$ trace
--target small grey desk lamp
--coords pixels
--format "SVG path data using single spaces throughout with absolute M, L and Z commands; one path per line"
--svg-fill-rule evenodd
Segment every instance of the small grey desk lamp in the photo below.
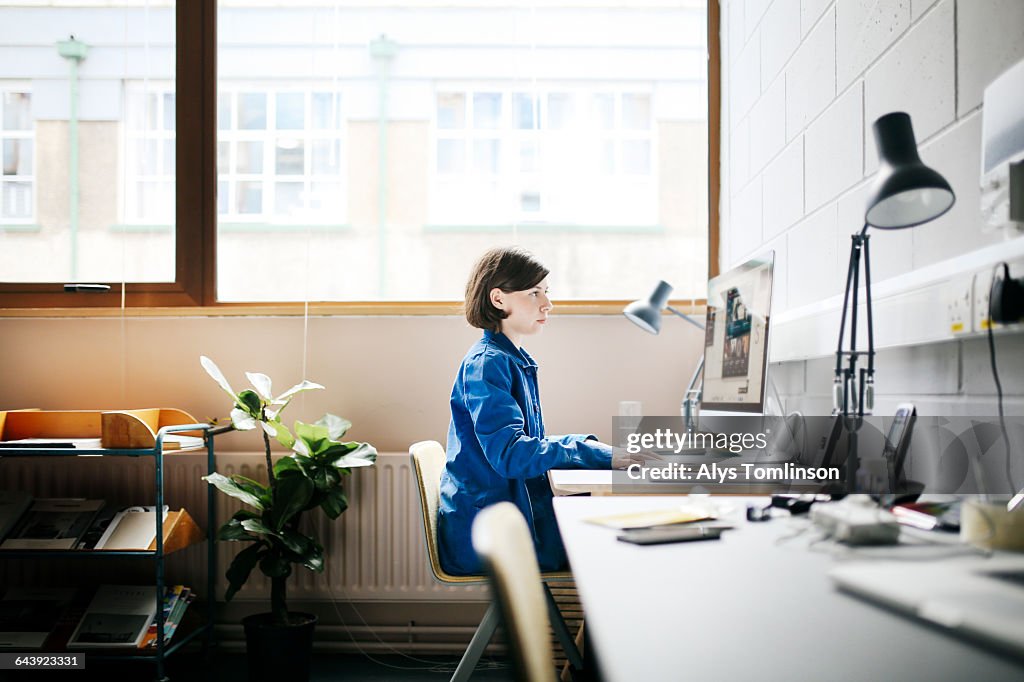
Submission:
M 874 392 L 874 351 L 868 227 L 891 230 L 913 227 L 930 221 L 946 213 L 955 203 L 955 195 L 948 182 L 936 171 L 923 164 L 919 156 L 910 118 L 905 112 L 892 112 L 877 119 L 873 126 L 880 163 L 880 167 L 867 201 L 863 229 L 853 234 L 836 356 L 835 376 L 833 393 L 835 414 L 860 417 L 872 412 Z M 863 253 L 868 343 L 867 351 L 858 351 L 856 342 L 860 261 Z M 842 350 L 848 310 L 851 317 L 849 351 Z M 857 360 L 860 355 L 867 355 L 867 367 L 857 372 Z M 844 356 L 848 366 L 843 367 Z
M 649 298 L 637 300 L 627 305 L 623 311 L 625 317 L 647 332 L 657 335 L 660 331 L 661 325 L 662 311 L 666 309 L 702 330 L 706 327 L 690 316 L 672 307 L 667 303 L 673 287 L 665 281 L 659 281 Z M 703 354 L 688 384 L 682 405 L 682 411 L 686 428 L 689 432 L 696 430 L 695 418 L 697 413 L 697 407 L 701 400 L 701 389 L 696 386 L 705 364 Z

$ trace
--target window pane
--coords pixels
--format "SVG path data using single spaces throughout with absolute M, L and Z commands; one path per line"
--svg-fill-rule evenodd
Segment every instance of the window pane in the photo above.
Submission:
M 573 115 L 572 106 L 572 100 L 570 96 L 566 94 L 550 94 L 547 101 L 548 105 L 547 114 L 547 127 L 554 130 L 563 129 L 569 126 Z
M 266 129 L 266 95 L 261 93 L 243 93 L 238 95 L 238 102 L 239 118 L 238 127 L 245 130 Z
M 640 141 L 628 140 L 623 142 L 623 158 L 622 160 L 624 172 L 628 174 L 648 174 L 651 168 L 650 149 L 650 143 L 646 141 Z
M 237 143 L 236 161 L 235 172 L 241 174 L 259 174 L 263 172 L 263 142 L 242 141 Z
M 593 102 L 593 108 L 597 124 L 601 128 L 607 130 L 615 129 L 615 96 L 606 94 L 594 95 Z
M 312 95 L 312 127 L 316 130 L 336 130 L 340 125 L 340 116 L 341 104 L 339 95 L 330 93 L 317 92 Z
M 287 183 L 275 183 L 275 213 L 283 216 L 299 214 L 303 209 L 302 195 L 303 183 L 289 182 Z
M 536 103 L 534 98 L 530 95 L 516 94 L 514 99 L 515 105 L 515 115 L 516 119 L 515 124 L 517 128 L 524 129 L 533 129 L 536 125 Z
M 437 98 L 437 124 L 439 129 L 462 129 L 466 127 L 465 118 L 465 111 L 466 103 L 465 96 L 461 94 L 439 94 Z
M 499 126 L 501 117 L 501 109 L 502 95 L 495 93 L 480 93 L 473 96 L 474 119 L 474 127 L 480 129 L 494 129 Z
M 8 139 L 3 141 L 3 175 L 7 176 L 32 175 L 32 141 L 28 139 Z
M 474 171 L 478 173 L 494 174 L 498 172 L 500 160 L 499 157 L 500 143 L 496 140 L 478 140 L 474 142 Z
M 623 96 L 623 127 L 632 130 L 647 130 L 650 126 L 651 111 L 650 102 L 650 95 L 644 95 L 628 94 Z
M 30 105 L 30 97 L 28 93 L 20 92 L 4 92 L 2 100 L 3 110 L 3 129 L 8 131 L 31 130 Z
M 232 129 L 233 111 L 232 97 L 230 93 L 221 93 L 218 97 L 218 130 L 228 130 Z
M 280 130 L 298 130 L 304 127 L 304 93 L 278 93 L 276 97 L 276 128 Z
M 262 182 L 237 182 L 236 189 L 236 193 L 235 208 L 237 213 L 251 215 L 262 213 Z
M 276 174 L 302 174 L 304 171 L 304 147 L 302 142 L 294 138 L 278 138 L 276 145 Z
M 339 169 L 340 157 L 340 145 L 338 141 L 334 140 L 315 140 L 312 144 L 312 156 L 311 160 L 312 168 L 312 173 L 317 175 L 328 174 L 337 174 Z
M 465 143 L 461 140 L 439 140 L 437 147 L 437 160 L 438 172 L 447 174 L 452 173 L 462 173 L 465 167 Z
M 17 2 L 0 0 L 0 28 L 7 39 L 0 83 L 0 282 L 175 282 L 176 248 L 175 182 L 176 162 L 176 2 Z M 76 60 L 79 65 L 74 88 L 67 76 Z M 31 226 L 32 230 L 6 230 L 11 226 Z

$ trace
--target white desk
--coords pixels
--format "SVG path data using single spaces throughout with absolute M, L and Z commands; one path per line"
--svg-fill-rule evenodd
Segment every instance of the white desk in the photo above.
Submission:
M 725 532 L 720 540 L 641 547 L 615 540 L 616 531 L 583 521 L 594 516 L 669 507 L 685 502 L 685 497 L 642 497 L 559 497 L 554 500 L 555 511 L 586 615 L 586 627 L 605 682 L 744 679 L 765 680 L 1003 680 L 1024 678 L 1024 662 L 1007 658 L 835 590 L 825 572 L 839 560 L 827 552 L 810 550 L 802 537 L 777 545 L 776 540 L 793 530 L 790 519 L 780 518 L 762 524 L 740 521 L 749 498 L 714 498 L 716 504 L 733 504 L 738 529 Z

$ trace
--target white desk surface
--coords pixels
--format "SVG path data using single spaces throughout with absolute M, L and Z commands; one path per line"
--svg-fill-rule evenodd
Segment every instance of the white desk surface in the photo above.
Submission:
M 783 516 L 764 523 L 749 523 L 742 519 L 749 498 L 712 497 L 714 505 L 731 505 L 737 529 L 724 532 L 721 540 L 642 546 L 616 541 L 617 531 L 583 521 L 594 516 L 670 507 L 687 502 L 685 497 L 557 497 L 554 508 L 585 612 L 587 632 L 606 682 L 744 679 L 761 680 L 995 680 L 1024 679 L 1024 663 L 995 653 L 836 590 L 825 573 L 842 559 L 826 551 L 835 545 L 823 542 L 811 547 L 803 535 L 780 543 L 776 540 L 792 532 L 797 522 Z

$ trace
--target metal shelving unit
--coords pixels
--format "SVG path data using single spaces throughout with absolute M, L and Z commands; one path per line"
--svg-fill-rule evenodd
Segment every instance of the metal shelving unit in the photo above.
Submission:
M 165 669 L 166 658 L 200 636 L 204 637 L 204 649 L 208 649 L 212 641 L 214 624 L 216 556 L 214 542 L 215 538 L 216 500 L 213 487 L 207 486 L 206 542 L 207 546 L 206 619 L 203 625 L 186 634 L 169 646 L 164 640 L 163 598 L 166 586 L 163 520 L 162 514 L 156 514 L 155 550 L 0 550 L 0 558 L 109 557 L 128 557 L 149 558 L 155 560 L 156 646 L 154 653 L 117 654 L 107 653 L 102 649 L 88 652 L 89 658 L 115 660 L 148 660 L 156 665 L 156 680 L 166 680 Z M 66 457 L 71 456 L 136 457 L 153 457 L 155 464 L 155 506 L 159 511 L 164 507 L 163 442 L 166 434 L 188 431 L 202 431 L 207 455 L 207 473 L 215 472 L 214 447 L 214 436 L 229 430 L 231 426 L 214 428 L 209 424 L 166 425 L 157 432 L 154 447 L 143 449 L 86 449 L 6 448 L 0 451 L 0 457 Z

